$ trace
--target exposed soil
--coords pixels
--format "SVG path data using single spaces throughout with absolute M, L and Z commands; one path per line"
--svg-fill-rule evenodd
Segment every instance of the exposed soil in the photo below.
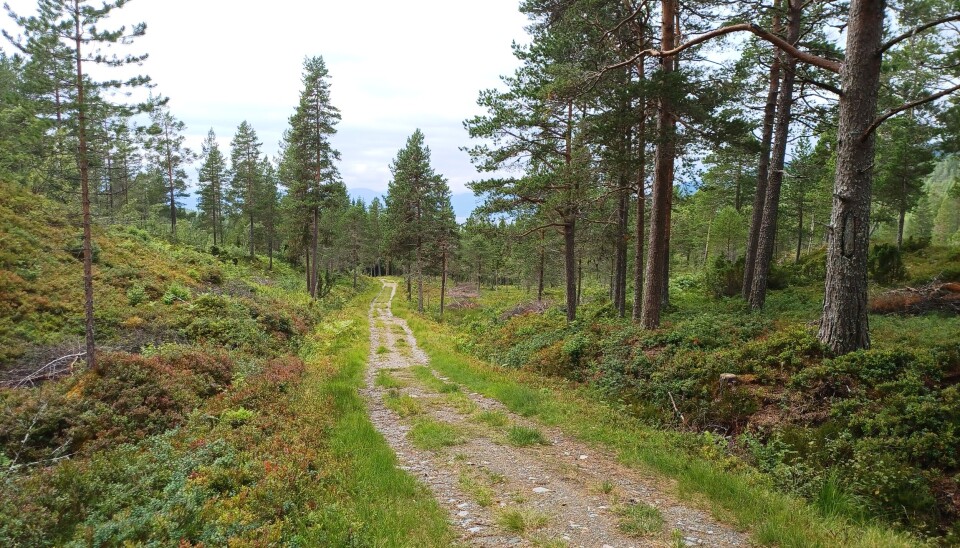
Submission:
M 392 315 L 390 306 L 397 286 L 388 282 L 370 309 L 370 361 L 365 392 L 373 422 L 397 454 L 402 467 L 428 486 L 447 510 L 463 544 L 474 546 L 577 546 L 602 547 L 701 545 L 708 546 L 750 546 L 748 536 L 716 521 L 705 512 L 681 503 L 666 493 L 662 482 L 619 464 L 615 458 L 566 437 L 561 432 L 509 412 L 500 402 L 469 391 L 436 374 L 405 321 Z M 416 424 L 442 424 L 458 438 L 439 448 L 418 449 L 409 434 Z M 626 531 L 622 515 L 632 508 L 655 507 L 663 519 L 645 532 Z M 543 435 L 539 443 L 524 445 L 507 434 L 518 426 Z M 391 408 L 403 411 L 403 417 Z

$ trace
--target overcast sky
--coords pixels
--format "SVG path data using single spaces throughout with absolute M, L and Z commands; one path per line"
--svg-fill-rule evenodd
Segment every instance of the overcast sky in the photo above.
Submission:
M 480 89 L 500 86 L 499 75 L 511 73 L 517 64 L 511 52 L 511 41 L 524 41 L 526 18 L 518 12 L 519 0 L 419 0 L 315 1 L 275 0 L 259 3 L 224 0 L 135 0 L 115 13 L 115 22 L 146 21 L 148 34 L 138 40 L 135 50 L 151 55 L 142 70 L 154 79 L 157 93 L 170 97 L 172 113 L 187 124 L 189 145 L 196 149 L 211 126 L 225 147 L 242 119 L 251 122 L 271 157 L 298 99 L 303 58 L 322 54 L 331 74 L 333 102 L 344 116 L 332 143 L 342 152 L 341 172 L 348 188 L 385 191 L 390 177 L 388 164 L 416 127 L 424 131 L 437 171 L 446 176 L 454 193 L 468 192 L 465 184 L 477 177 L 467 155 L 457 149 L 470 143 L 461 121 L 479 112 L 475 102 Z M 20 15 L 34 14 L 36 2 L 29 0 L 6 0 Z M 10 21 L 4 17 L 0 26 L 12 30 Z

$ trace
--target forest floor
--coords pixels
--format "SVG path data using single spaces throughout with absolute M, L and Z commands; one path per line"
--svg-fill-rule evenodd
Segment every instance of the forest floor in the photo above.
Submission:
M 693 546 L 746 546 L 752 544 L 744 534 L 713 519 L 708 513 L 677 501 L 658 480 L 620 464 L 616 457 L 567 437 L 560 430 L 510 412 L 503 403 L 466 389 L 434 371 L 406 321 L 393 315 L 391 305 L 398 286 L 387 281 L 370 308 L 370 365 L 366 371 L 366 396 L 372 421 L 397 454 L 401 467 L 427 485 L 448 513 L 462 543 L 480 546 Z

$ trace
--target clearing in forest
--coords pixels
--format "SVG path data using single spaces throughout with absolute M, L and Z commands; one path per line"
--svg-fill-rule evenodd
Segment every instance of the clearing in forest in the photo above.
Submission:
M 463 544 L 481 546 L 682 546 L 686 545 L 745 546 L 751 544 L 744 534 L 721 524 L 702 511 L 679 503 L 651 479 L 617 463 L 615 458 L 566 437 L 561 432 L 509 412 L 500 402 L 471 392 L 434 372 L 406 322 L 392 314 L 391 305 L 397 286 L 387 281 L 370 308 L 370 356 L 366 392 L 372 421 L 397 454 L 402 467 L 428 486 L 448 513 Z

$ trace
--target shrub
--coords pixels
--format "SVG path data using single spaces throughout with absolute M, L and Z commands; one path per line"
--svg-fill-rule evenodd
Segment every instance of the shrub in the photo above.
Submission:
M 187 301 L 191 298 L 191 293 L 190 289 L 178 283 L 174 282 L 168 288 L 162 298 L 163 304 L 171 305 L 179 301 Z
M 83 237 L 79 237 L 69 242 L 65 247 L 64 250 L 71 254 L 73 257 L 79 260 L 83 260 L 84 254 Z M 101 251 L 99 244 L 94 240 L 92 243 L 92 262 L 95 264 L 99 262 Z
M 868 265 L 868 271 L 872 278 L 879 284 L 886 285 L 905 279 L 907 275 L 901 252 L 894 245 L 886 244 L 876 244 L 870 253 Z
M 725 297 L 732 297 L 740 294 L 742 289 L 744 273 L 744 258 L 740 258 L 733 262 L 728 260 L 722 256 L 718 256 L 706 273 L 705 278 L 705 284 L 710 295 L 716 298 Z
M 140 283 L 129 288 L 126 293 L 129 306 L 136 306 L 146 301 L 148 297 L 145 287 Z

